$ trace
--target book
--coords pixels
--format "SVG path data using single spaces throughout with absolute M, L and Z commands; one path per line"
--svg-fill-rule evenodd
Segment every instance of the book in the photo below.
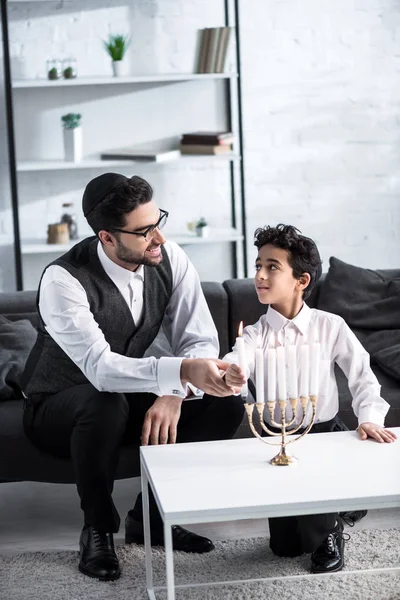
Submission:
M 214 73 L 222 73 L 225 71 L 227 54 L 228 54 L 229 43 L 231 37 L 232 27 L 223 27 L 219 39 L 219 43 L 215 65 Z
M 173 145 L 164 141 L 156 141 L 148 143 L 114 149 L 101 153 L 101 160 L 127 160 L 149 162 L 162 162 L 177 159 L 180 157 L 180 152 L 176 143 Z
M 209 41 L 204 68 L 204 73 L 215 73 L 216 60 L 219 46 L 220 32 L 223 28 L 210 28 Z
M 197 132 L 188 133 L 182 135 L 181 141 L 181 145 L 191 144 L 206 145 L 231 145 L 234 141 L 234 136 L 232 132 L 199 131 Z
M 199 30 L 198 37 L 197 60 L 196 69 L 196 73 L 200 74 L 204 72 L 205 56 L 205 39 L 208 34 L 206 34 L 207 30 L 206 28 Z
M 208 50 L 211 36 L 211 28 L 206 28 L 202 30 L 200 44 L 198 70 L 198 73 L 202 74 L 206 72 L 205 69 L 207 61 L 208 54 Z
M 215 27 L 211 28 L 206 28 L 199 31 L 198 57 L 197 61 L 196 72 L 201 74 L 208 73 L 220 73 L 224 72 L 229 43 L 232 27 Z
M 181 154 L 188 154 L 195 155 L 193 154 L 204 155 L 213 155 L 228 154 L 232 152 L 232 149 L 230 145 L 216 145 L 186 144 L 181 144 L 180 148 Z

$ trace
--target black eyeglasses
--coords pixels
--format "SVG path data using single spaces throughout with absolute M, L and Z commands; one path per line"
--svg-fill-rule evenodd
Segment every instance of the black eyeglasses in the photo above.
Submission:
M 148 227 L 143 231 L 128 231 L 123 229 L 115 228 L 110 228 L 110 231 L 116 231 L 124 233 L 133 235 L 142 236 L 146 241 L 154 235 L 154 231 L 157 229 L 161 230 L 165 226 L 170 212 L 160 209 L 160 217 L 157 223 Z

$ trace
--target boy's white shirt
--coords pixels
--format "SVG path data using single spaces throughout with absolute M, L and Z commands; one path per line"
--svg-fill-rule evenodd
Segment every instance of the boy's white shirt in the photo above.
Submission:
M 298 373 L 300 373 L 300 348 L 302 344 L 317 341 L 321 344 L 320 385 L 316 416 L 316 422 L 324 422 L 333 419 L 339 410 L 339 396 L 333 367 L 337 363 L 347 377 L 350 391 L 352 395 L 352 406 L 359 423 L 371 422 L 382 426 L 390 406 L 380 395 L 381 386 L 370 367 L 369 355 L 341 317 L 330 313 L 309 307 L 305 302 L 298 315 L 292 321 L 286 318 L 271 307 L 255 324 L 244 328 L 243 334 L 246 350 L 246 358 L 250 374 L 250 379 L 255 382 L 255 350 L 259 347 L 263 348 L 265 357 L 264 370 L 264 385 L 265 401 L 267 397 L 267 349 L 275 347 L 279 344 L 296 346 Z M 235 345 L 233 350 L 222 359 L 237 364 L 239 364 Z M 306 423 L 310 423 L 311 411 L 308 410 Z M 269 416 L 265 410 L 264 418 L 269 423 Z M 297 420 L 301 414 L 298 409 Z

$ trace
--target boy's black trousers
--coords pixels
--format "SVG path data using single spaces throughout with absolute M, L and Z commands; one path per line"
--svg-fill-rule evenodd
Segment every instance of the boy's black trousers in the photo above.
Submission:
M 330 513 L 326 514 L 306 515 L 297 516 L 272 518 L 269 519 L 270 535 L 270 546 L 273 552 L 280 556 L 296 556 L 306 553 L 310 553 L 314 551 L 331 532 L 335 529 L 335 525 L 338 519 L 338 513 Z M 337 416 L 330 421 L 322 423 L 318 423 L 313 426 L 309 433 L 319 433 L 337 431 L 343 431 L 348 429 Z
M 113 533 L 119 530 L 120 519 L 112 499 L 112 494 L 120 447 L 126 444 L 135 446 L 139 455 L 140 438 L 145 414 L 158 396 L 151 394 L 130 394 L 99 392 L 90 383 L 69 388 L 53 395 L 32 397 L 26 401 L 24 413 L 24 429 L 31 442 L 41 450 L 59 457 L 72 458 L 78 491 L 86 525 L 90 525 L 100 531 Z M 241 423 L 244 411 L 243 400 L 235 396 L 216 398 L 206 394 L 202 399 L 183 401 L 177 429 L 177 443 L 231 439 Z M 159 521 L 160 517 L 154 499 L 150 498 L 151 521 Z M 139 470 L 131 476 L 140 476 Z

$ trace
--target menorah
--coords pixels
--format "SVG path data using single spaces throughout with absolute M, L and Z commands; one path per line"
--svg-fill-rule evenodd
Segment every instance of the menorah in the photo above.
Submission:
M 311 395 L 307 397 L 293 398 L 289 400 L 292 414 L 289 421 L 286 420 L 286 411 L 288 400 L 271 401 L 252 403 L 245 402 L 245 406 L 251 431 L 255 436 L 263 442 L 272 445 L 280 445 L 280 452 L 269 461 L 272 465 L 279 466 L 288 466 L 296 463 L 296 459 L 286 453 L 286 449 L 287 445 L 299 440 L 307 434 L 313 426 L 316 414 L 317 395 Z M 262 428 L 269 436 L 281 436 L 281 441 L 277 443 L 267 439 L 259 434 L 254 425 L 253 420 L 254 406 L 256 406 Z M 264 424 L 264 409 L 267 405 L 271 425 L 281 431 L 276 432 L 271 430 Z M 297 408 L 300 400 L 301 407 L 302 409 L 302 417 L 299 424 L 295 425 Z M 277 403 L 279 405 L 281 416 L 281 423 L 277 422 L 274 418 Z M 312 411 L 312 416 L 309 424 L 305 427 L 309 403 L 311 403 Z M 304 430 L 298 437 L 288 440 L 286 436 L 295 434 L 304 427 Z
M 256 405 L 263 431 L 271 436 L 281 436 L 280 451 L 270 462 L 274 466 L 286 466 L 296 464 L 296 459 L 286 454 L 286 446 L 304 437 L 310 430 L 315 422 L 320 368 L 320 353 L 321 349 L 316 329 L 311 332 L 311 344 L 304 343 L 299 347 L 300 361 L 300 386 L 298 389 L 297 349 L 294 345 L 285 346 L 281 344 L 277 345 L 277 339 L 272 347 L 268 346 L 265 354 L 261 336 L 258 336 L 257 345 L 254 356 L 256 384 Z M 256 437 L 265 443 L 272 445 L 279 445 L 260 435 L 254 426 L 253 420 L 254 404 L 247 403 L 248 391 L 247 382 L 241 389 L 251 430 Z M 238 362 L 243 374 L 247 373 L 247 366 L 245 342 L 242 336 L 244 322 L 240 322 L 236 346 L 238 357 Z M 264 402 L 264 363 L 267 359 L 268 377 L 268 389 L 267 402 Z M 266 405 L 271 425 L 280 431 L 275 432 L 269 429 L 264 422 L 264 411 Z M 275 421 L 275 410 L 278 404 L 281 414 L 281 423 Z M 300 401 L 302 412 L 300 422 L 296 423 L 296 414 Z M 312 413 L 310 423 L 306 426 L 308 407 L 311 403 Z M 291 407 L 291 417 L 286 420 L 287 397 Z M 295 434 L 304 428 L 299 436 L 288 441 L 286 436 Z

